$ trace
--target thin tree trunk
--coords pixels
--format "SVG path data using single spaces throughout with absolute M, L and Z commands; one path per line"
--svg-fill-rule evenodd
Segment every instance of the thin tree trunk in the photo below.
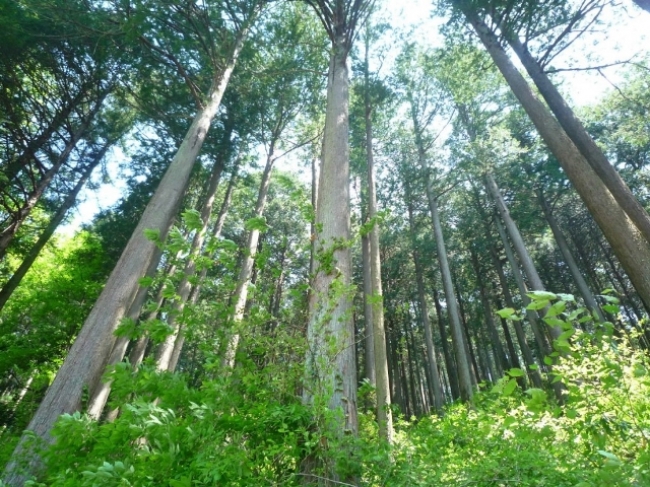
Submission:
M 494 201 L 498 212 L 505 225 L 508 234 L 521 263 L 525 273 L 533 290 L 538 291 L 544 291 L 545 288 L 530 256 L 517 226 L 511 216 L 499 189 L 492 175 L 488 172 L 485 176 L 486 186 Z M 552 338 L 555 339 L 562 333 L 561 327 L 550 327 Z M 535 338 L 540 339 L 540 337 Z
M 65 217 L 70 208 L 75 204 L 78 195 L 93 171 L 100 163 L 109 148 L 107 143 L 85 168 L 81 176 L 70 193 L 66 197 L 63 202 L 42 233 L 37 241 L 25 256 L 22 263 L 3 287 L 0 293 L 0 311 L 3 309 L 7 302 L 42 250 Z
M 376 385 L 375 359 L 374 348 L 374 338 L 372 330 L 373 325 L 372 312 L 372 287 L 371 276 L 370 253 L 370 236 L 366 234 L 361 237 L 362 251 L 363 283 L 364 291 L 363 301 L 364 303 L 364 322 L 365 364 L 365 373 L 366 377 L 372 385 Z
M 433 294 L 439 331 L 441 336 L 441 340 L 447 373 L 449 379 L 452 398 L 455 400 L 461 397 L 460 392 L 460 388 L 458 374 L 456 366 L 455 358 L 449 346 L 449 341 L 446 327 L 444 323 L 442 308 L 440 302 L 438 291 L 434 287 Z
M 535 338 L 538 350 L 540 360 L 544 356 L 551 352 L 546 337 L 539 328 L 538 317 L 534 311 L 527 309 L 528 304 L 530 304 L 530 299 L 527 295 L 528 291 L 522 274 L 519 268 L 519 263 L 514 254 L 504 227 L 498 215 L 497 214 L 494 221 L 503 244 L 505 253 L 511 267 L 524 307 L 526 307 L 526 314 Z
M 231 368 L 235 366 L 235 357 L 239 342 L 240 337 L 240 333 L 237 329 L 240 325 L 244 317 L 248 291 L 255 262 L 255 256 L 257 252 L 260 234 L 259 228 L 252 228 L 249 232 L 237 285 L 233 298 L 235 303 L 232 324 L 235 329 L 233 335 L 229 338 L 228 347 L 223 362 L 227 366 Z M 263 172 L 254 213 L 254 218 L 261 218 L 263 215 L 271 179 L 273 165 L 275 161 L 274 152 L 274 147 L 276 138 L 274 138 L 271 144 L 265 167 Z
M 56 161 L 52 166 L 42 177 L 36 184 L 21 208 L 11 217 L 11 222 L 0 234 L 0 260 L 4 259 L 8 248 L 19 229 L 27 218 L 61 168 L 68 160 L 70 155 L 88 129 L 92 121 L 100 109 L 107 94 L 106 91 L 96 103 L 92 110 L 81 124 L 74 132 L 63 150 L 58 156 Z
M 384 321 L 384 308 L 381 277 L 379 230 L 378 222 L 375 221 L 369 233 L 370 243 L 370 264 L 372 287 L 372 315 L 373 329 L 376 389 L 377 403 L 377 414 L 380 437 L 392 444 L 394 434 L 392 414 L 390 407 L 389 383 Z M 366 88 L 365 105 L 366 148 L 368 188 L 368 215 L 371 221 L 377 219 L 377 204 L 373 149 L 372 144 L 372 110 L 367 89 Z M 366 44 L 366 83 L 368 88 L 369 84 L 368 75 L 368 48 Z
M 166 172 L 127 245 L 59 371 L 27 429 L 48 443 L 52 441 L 50 431 L 57 418 L 64 413 L 79 411 L 84 387 L 93 387 L 102 375 L 115 342 L 114 331 L 131 304 L 139 285 L 139 280 L 146 272 L 156 252 L 157 246 L 144 235 L 146 229 L 159 232 L 160 238 L 165 237 L 185 191 L 192 169 L 220 103 L 248 31 L 244 29 L 238 36 L 234 49 L 222 72 L 215 78 L 205 106 L 196 116 L 177 153 Z M 5 470 L 5 482 L 12 486 L 24 484 L 25 475 L 35 474 L 41 468 L 41 459 L 33 449 L 26 447 L 24 435 Z M 29 459 L 26 471 L 19 469 L 25 459 Z
M 489 300 L 481 272 L 480 265 L 475 252 L 472 248 L 470 254 L 476 277 L 482 304 L 484 310 L 487 328 L 495 353 L 495 361 L 497 368 L 497 372 L 499 376 L 503 376 L 504 370 L 508 368 L 508 361 L 495 325 Z
M 455 347 L 457 371 L 459 380 L 460 397 L 465 401 L 472 401 L 473 391 L 469 368 L 469 360 L 466 351 L 461 322 L 458 310 L 458 306 L 454 292 L 450 269 L 448 262 L 437 203 L 432 191 L 430 178 L 427 178 L 427 195 L 432 218 L 437 249 L 438 259 L 440 266 L 444 291 L 452 333 L 453 341 Z
M 630 278 L 631 281 L 645 305 L 650 308 L 650 247 L 638 229 L 619 205 L 607 188 L 550 112 L 537 98 L 528 84 L 512 63 L 494 35 L 487 26 L 471 13 L 464 12 L 498 67 L 551 151 L 558 160 L 578 193 L 595 219 Z
M 170 371 L 170 365 L 174 347 L 182 326 L 178 321 L 188 300 L 192 287 L 190 280 L 196 275 L 196 261 L 199 256 L 207 235 L 208 227 L 218 187 L 223 169 L 223 165 L 220 161 L 216 161 L 213 166 L 204 202 L 200 214 L 202 224 L 201 228 L 197 229 L 192 241 L 181 281 L 177 289 L 177 296 L 174 302 L 174 308 L 168 318 L 168 324 L 172 331 L 158 347 L 156 354 L 156 368 L 160 371 Z
M 562 254 L 572 276 L 577 285 L 578 289 L 584 300 L 586 306 L 592 313 L 596 313 L 601 322 L 606 321 L 604 316 L 582 274 L 579 269 L 566 240 L 541 190 L 538 193 L 538 197 L 547 221 L 555 238 L 557 244 Z

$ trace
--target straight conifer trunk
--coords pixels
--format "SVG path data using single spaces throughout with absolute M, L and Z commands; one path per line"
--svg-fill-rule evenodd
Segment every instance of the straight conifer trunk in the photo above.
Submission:
M 417 286 L 423 325 L 425 332 L 426 349 L 429 374 L 431 378 L 433 392 L 434 406 L 437 413 L 440 414 L 444 405 L 444 399 L 433 339 L 433 336 L 426 298 L 423 275 L 420 259 L 417 251 L 415 239 L 415 230 L 413 206 L 410 193 L 410 187 L 407 181 L 405 181 L 406 194 L 410 233 L 411 233 L 412 253 L 416 275 L 416 282 Z
M 223 364 L 231 368 L 235 366 L 235 358 L 240 338 L 240 333 L 238 329 L 244 317 L 249 287 L 253 273 L 254 264 L 259 242 L 260 232 L 259 228 L 252 228 L 249 232 L 246 246 L 235 292 L 233 296 L 233 301 L 235 304 L 233 316 L 232 325 L 235 329 L 229 340 L 225 356 L 223 360 Z M 271 145 L 263 173 L 258 194 L 254 215 L 255 218 L 261 218 L 263 215 L 271 180 L 273 165 L 275 161 L 274 150 L 275 140 Z
M 316 394 L 331 391 L 329 406 L 332 410 L 342 409 L 344 416 L 344 429 L 354 433 L 358 430 L 356 381 L 355 334 L 351 306 L 351 259 L 349 247 L 350 230 L 349 175 L 349 145 L 348 138 L 349 116 L 349 88 L 347 60 L 348 45 L 343 35 L 337 33 L 332 40 L 322 161 L 319 180 L 314 241 L 315 256 L 314 261 L 315 271 L 310 298 L 310 307 L 308 333 L 309 350 L 307 358 L 308 384 L 322 383 L 324 389 Z M 306 390 L 306 400 L 311 401 L 311 392 Z M 332 339 L 336 355 L 332 356 Z
M 195 117 L 182 143 L 142 216 L 140 221 L 68 354 L 27 429 L 47 443 L 52 441 L 50 434 L 52 426 L 61 414 L 80 410 L 84 387 L 93 387 L 99 380 L 109 359 L 115 340 L 113 333 L 130 306 L 139 286 L 139 279 L 144 276 L 156 252 L 157 246 L 145 236 L 145 230 L 158 232 L 161 239 L 165 238 L 185 192 L 191 171 L 212 123 L 249 30 L 245 29 L 238 33 L 235 45 L 223 69 L 215 78 L 207 98 L 205 106 Z M 41 460 L 33 449 L 25 447 L 26 436 L 22 436 L 6 468 L 4 482 L 13 487 L 22 485 L 28 476 L 36 474 L 41 467 Z M 20 471 L 20 462 L 28 460 L 27 472 Z
M 377 414 L 380 436 L 392 444 L 394 434 L 393 427 L 388 369 L 386 345 L 386 337 L 384 325 L 384 308 L 381 277 L 379 230 L 378 222 L 375 221 L 370 231 L 370 264 L 372 287 L 372 312 L 377 406 Z M 369 89 L 367 59 L 366 57 L 366 83 L 365 106 L 366 148 L 368 184 L 368 213 L 371 221 L 377 217 L 377 206 L 376 189 L 372 140 L 373 135 L 372 126 L 372 109 L 370 105 L 368 90 Z
M 601 322 L 606 321 L 603 313 L 601 309 L 598 305 L 591 290 L 579 269 L 562 231 L 551 210 L 542 192 L 538 190 L 538 196 L 546 219 L 549 224 L 558 246 L 562 254 L 572 276 L 584 301 L 586 306 L 592 313 L 596 313 Z

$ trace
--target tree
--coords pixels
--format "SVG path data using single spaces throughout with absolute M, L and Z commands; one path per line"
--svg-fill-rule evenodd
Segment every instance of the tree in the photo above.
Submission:
M 310 349 L 307 359 L 308 387 L 305 394 L 308 401 L 312 401 L 316 395 L 327 394 L 329 407 L 334 410 L 341 410 L 344 416 L 339 433 L 357 431 L 356 390 L 356 363 L 354 349 L 354 330 L 350 312 L 350 288 L 351 268 L 349 244 L 350 238 L 348 116 L 349 110 L 349 86 L 347 60 L 357 28 L 370 8 L 373 0 L 306 0 L 316 11 L 331 41 L 324 138 L 316 207 L 316 232 L 314 239 L 316 261 L 310 301 L 310 315 L 308 329 Z M 321 382 L 318 392 L 309 390 Z
M 140 277 L 144 276 L 156 251 L 156 244 L 145 236 L 145 231 L 154 232 L 163 240 L 177 211 L 192 168 L 212 121 L 218 110 L 225 90 L 252 23 L 258 15 L 262 4 L 253 1 L 244 5 L 232 20 L 236 28 L 224 53 L 222 68 L 215 66 L 213 81 L 204 106 L 197 114 L 184 139 L 133 234 L 100 295 L 60 370 L 29 425 L 28 429 L 47 442 L 51 441 L 50 430 L 61 413 L 79 411 L 84 387 L 93 387 L 99 380 L 109 357 L 115 339 L 112 334 L 137 292 Z M 34 473 L 39 469 L 40 460 L 34 451 L 26 450 L 24 439 L 14 453 L 14 459 L 8 464 L 5 474 L 5 482 L 11 485 L 18 485 L 24 481 L 24 473 L 19 470 L 19 458 L 30 458 L 28 473 Z

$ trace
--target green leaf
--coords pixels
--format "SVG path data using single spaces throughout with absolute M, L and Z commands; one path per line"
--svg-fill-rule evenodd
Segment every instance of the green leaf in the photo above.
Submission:
M 541 301 L 546 301 L 553 300 L 557 299 L 557 294 L 546 291 L 532 291 L 528 293 L 527 294 L 527 295 L 531 300 L 536 301 L 543 300 Z
M 508 319 L 516 312 L 515 309 L 511 308 L 507 308 L 497 311 L 497 313 L 501 318 Z
M 266 222 L 266 220 L 263 216 L 261 217 L 254 217 L 246 221 L 244 226 L 247 231 L 257 230 L 261 232 L 265 232 L 269 227 Z
M 543 360 L 546 365 L 551 366 L 553 365 L 553 359 L 551 357 L 547 356 L 543 358 Z
M 158 229 L 145 229 L 143 233 L 144 233 L 145 238 L 149 239 L 148 240 L 158 244 L 159 243 L 161 243 L 160 234 L 160 230 Z
M 191 209 L 182 213 L 182 219 L 186 227 L 190 230 L 201 230 L 203 227 L 203 222 L 200 213 L 195 209 Z
M 506 373 L 512 377 L 522 377 L 525 375 L 524 373 L 521 369 L 517 368 L 512 368 Z
M 539 310 L 544 308 L 549 305 L 550 301 L 548 300 L 534 300 L 526 306 L 526 309 L 531 310 Z
M 514 380 L 509 380 L 505 385 L 503 389 L 502 394 L 505 396 L 510 396 L 514 391 L 517 387 L 517 382 Z
M 153 284 L 154 280 L 152 277 L 146 276 L 141 278 L 140 278 L 138 282 L 141 287 L 149 287 Z

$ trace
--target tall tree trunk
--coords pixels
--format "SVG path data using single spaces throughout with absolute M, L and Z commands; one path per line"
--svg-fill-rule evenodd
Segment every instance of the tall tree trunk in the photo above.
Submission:
M 98 166 L 109 148 L 108 143 L 95 155 L 93 159 L 85 168 L 79 179 L 73 188 L 67 196 L 42 233 L 37 241 L 25 256 L 22 263 L 3 287 L 0 293 L 0 311 L 3 309 L 7 302 L 42 250 L 65 217 L 69 210 L 75 203 L 79 193 L 91 175 L 92 171 Z
M 372 385 L 376 384 L 375 360 L 373 328 L 372 307 L 372 298 L 371 266 L 370 259 L 370 239 L 368 233 L 361 237 L 362 251 L 363 283 L 364 293 L 363 299 L 364 307 L 364 331 L 365 353 L 365 373 L 366 377 Z
M 410 196 L 410 191 L 406 189 L 409 223 L 412 245 L 412 253 L 416 275 L 416 281 L 422 321 L 425 332 L 428 371 L 431 379 L 434 399 L 434 405 L 436 412 L 440 414 L 444 405 L 444 400 L 438 368 L 431 326 L 425 292 L 423 274 L 419 256 L 416 247 L 413 208 Z M 408 188 L 408 184 L 405 180 L 406 187 Z
M 455 400 L 461 397 L 459 380 L 455 357 L 449 345 L 449 341 L 446 327 L 444 322 L 442 308 L 440 302 L 438 291 L 434 287 L 433 294 L 439 331 L 441 336 L 441 340 L 447 373 L 449 379 L 452 398 Z
M 571 182 L 593 216 L 629 276 L 631 281 L 646 307 L 650 307 L 650 247 L 638 229 L 619 205 L 610 192 L 547 108 L 537 98 L 526 81 L 512 63 L 494 35 L 484 23 L 470 12 L 464 12 L 478 34 L 486 48 L 551 151 L 558 160 Z
M 494 201 L 498 212 L 505 225 L 508 234 L 521 263 L 532 289 L 536 291 L 544 291 L 545 288 L 537 271 L 517 226 L 511 216 L 495 180 L 491 174 L 485 174 L 486 186 Z M 560 327 L 550 327 L 551 335 L 555 340 L 562 332 Z M 539 340 L 541 337 L 535 337 Z
M 349 87 L 347 61 L 348 44 L 345 35 L 337 32 L 333 37 L 329 73 L 322 162 L 319 182 L 314 241 L 315 257 L 315 269 L 309 306 L 307 373 L 309 383 L 317 385 L 317 378 L 325 389 L 316 393 L 331 391 L 329 406 L 332 410 L 343 409 L 344 418 L 342 428 L 354 433 L 358 431 L 356 388 L 355 332 L 351 314 L 351 297 L 349 287 L 351 279 L 351 257 L 348 243 L 350 238 L 349 167 Z M 306 401 L 311 401 L 310 394 L 306 388 Z M 332 340 L 334 340 L 336 352 L 332 355 Z
M 524 307 L 526 307 L 526 314 L 536 342 L 540 360 L 551 351 L 545 335 L 539 327 L 538 316 L 534 311 L 527 309 L 528 304 L 530 304 L 530 299 L 527 295 L 528 290 L 521 272 L 519 268 L 519 263 L 514 254 L 504 227 L 498 215 L 496 215 L 494 221 L 503 244 L 505 253 L 511 267 Z
M 505 353 L 493 319 L 492 310 L 481 272 L 480 265 L 476 254 L 474 250 L 470 248 L 470 255 L 475 272 L 481 300 L 484 311 L 487 328 L 495 353 L 495 361 L 497 368 L 497 372 L 502 377 L 504 370 L 508 368 L 508 360 Z
M 225 365 L 231 368 L 235 366 L 235 357 L 239 342 L 240 337 L 240 333 L 238 329 L 244 317 L 246 304 L 248 295 L 248 289 L 251 282 L 260 235 L 260 228 L 252 228 L 249 232 L 247 239 L 247 245 L 244 251 L 243 260 L 239 275 L 235 292 L 233 296 L 233 300 L 235 304 L 232 322 L 234 329 L 233 334 L 229 337 L 228 345 L 223 362 Z M 262 176 L 255 209 L 254 214 L 254 218 L 261 218 L 263 215 L 271 179 L 272 171 L 275 160 L 274 151 L 275 137 L 271 144 L 266 163 Z
M 390 398 L 384 322 L 384 308 L 381 277 L 379 230 L 378 222 L 375 221 L 369 233 L 370 241 L 370 261 L 372 288 L 372 315 L 373 327 L 377 406 L 377 414 L 380 436 L 385 439 L 388 443 L 392 443 L 394 434 Z M 374 160 L 372 141 L 372 111 L 368 91 L 369 86 L 368 71 L 368 46 L 366 46 L 366 74 L 365 113 L 366 143 L 367 173 L 368 183 L 368 215 L 371 221 L 377 220 L 377 205 Z
M 541 190 L 538 190 L 538 197 L 547 221 L 555 238 L 557 244 L 562 254 L 572 276 L 584 301 L 586 306 L 592 313 L 596 313 L 601 322 L 605 322 L 605 318 L 582 274 L 579 269 L 562 231 L 559 226 Z
M 72 413 L 80 409 L 84 387 L 93 387 L 99 380 L 108 360 L 115 341 L 113 333 L 134 298 L 139 285 L 139 280 L 146 272 L 158 247 L 144 235 L 146 229 L 159 232 L 161 239 L 165 237 L 185 191 L 190 174 L 213 119 L 217 112 L 223 95 L 244 42 L 248 30 L 244 29 L 239 35 L 229 59 L 213 83 L 205 106 L 196 116 L 177 153 L 166 172 L 127 245 L 52 384 L 27 428 L 47 443 L 52 441 L 50 431 L 57 418 L 64 413 Z M 26 447 L 24 435 L 5 470 L 5 482 L 12 486 L 21 485 L 25 480 L 25 475 L 35 474 L 41 467 L 41 459 L 33 449 Z M 25 459 L 29 459 L 25 472 L 20 469 Z
M 551 110 L 566 133 L 607 188 L 616 201 L 633 222 L 644 237 L 648 244 L 650 244 L 650 217 L 602 151 L 587 132 L 583 125 L 527 48 L 516 35 L 506 35 L 506 40 L 520 60 Z
M 443 285 L 455 350 L 457 370 L 459 381 L 460 396 L 465 401 L 472 401 L 473 391 L 469 368 L 469 360 L 466 349 L 456 298 L 454 291 L 444 240 L 436 198 L 434 197 L 430 179 L 431 178 L 427 177 L 427 195 L 433 224 L 437 250 L 437 254 L 440 267 Z
M 200 214 L 202 224 L 201 228 L 197 229 L 192 241 L 184 269 L 182 278 L 177 289 L 177 296 L 174 302 L 174 308 L 168 318 L 168 325 L 172 331 L 158 347 L 156 354 L 156 368 L 160 371 L 170 371 L 170 365 L 174 347 L 182 326 L 178 321 L 189 298 L 192 287 L 190 280 L 196 275 L 196 263 L 206 238 L 210 218 L 224 165 L 218 160 L 214 163 Z
M 87 94 L 87 89 L 89 89 L 92 83 L 85 83 L 75 95 L 75 96 L 64 104 L 61 110 L 57 111 L 51 121 L 43 131 L 32 140 L 28 144 L 25 149 L 15 160 L 11 161 L 2 170 L 4 176 L 0 188 L 0 192 L 4 192 L 11 184 L 13 180 L 20 172 L 20 171 L 34 160 L 38 151 L 49 141 L 52 136 L 64 123 L 74 110 L 78 108 Z M 103 94 L 102 99 L 106 96 Z

